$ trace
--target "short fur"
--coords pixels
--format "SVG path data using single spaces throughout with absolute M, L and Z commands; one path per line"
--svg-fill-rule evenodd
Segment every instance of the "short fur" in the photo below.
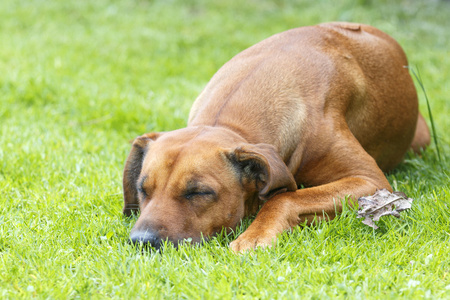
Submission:
M 315 218 L 333 218 L 341 208 L 341 199 L 348 195 L 352 200 L 384 188 L 392 190 L 383 173 L 395 167 L 410 147 L 417 152 L 429 144 L 430 138 L 428 127 L 418 111 L 418 102 L 415 88 L 407 68 L 408 63 L 405 54 L 396 41 L 386 34 L 370 26 L 350 23 L 328 23 L 294 29 L 273 36 L 236 55 L 216 73 L 192 106 L 187 127 L 172 132 L 147 134 L 135 140 L 124 170 L 124 214 L 140 209 L 141 213 L 131 233 L 131 239 L 159 247 L 161 241 L 167 239 L 177 244 L 181 239 L 190 238 L 197 242 L 226 228 L 235 228 L 242 218 L 255 213 L 264 204 L 250 227 L 230 245 L 232 250 L 238 252 L 261 246 L 270 246 L 281 232 L 305 221 L 310 222 Z M 300 185 L 308 187 L 299 190 Z

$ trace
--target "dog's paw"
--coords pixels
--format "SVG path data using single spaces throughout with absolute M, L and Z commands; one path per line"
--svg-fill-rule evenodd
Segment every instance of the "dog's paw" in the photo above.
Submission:
M 234 241 L 230 243 L 230 248 L 233 252 L 237 254 L 256 249 L 258 247 L 265 248 L 269 248 L 274 246 L 276 242 L 276 236 L 270 236 L 266 237 L 262 236 L 253 236 L 245 232 Z

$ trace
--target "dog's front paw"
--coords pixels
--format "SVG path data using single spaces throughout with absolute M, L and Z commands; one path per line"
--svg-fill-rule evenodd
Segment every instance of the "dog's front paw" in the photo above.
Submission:
M 273 236 L 253 235 L 249 233 L 245 232 L 239 236 L 236 240 L 230 243 L 230 247 L 233 252 L 237 254 L 247 251 L 256 249 L 258 247 L 264 248 L 268 248 L 274 246 L 276 242 L 276 236 L 277 235 Z

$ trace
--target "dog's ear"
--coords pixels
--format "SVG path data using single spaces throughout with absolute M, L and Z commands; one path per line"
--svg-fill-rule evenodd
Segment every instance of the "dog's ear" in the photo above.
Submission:
M 294 191 L 298 188 L 293 176 L 280 156 L 272 145 L 266 144 L 246 144 L 229 152 L 228 157 L 232 162 L 233 164 L 237 166 L 242 177 L 243 178 L 254 182 L 256 187 L 259 192 L 259 198 L 264 201 L 269 199 L 275 195 L 287 191 Z
M 149 133 L 138 137 L 132 142 L 132 148 L 128 157 L 126 161 L 123 176 L 123 189 L 124 201 L 123 214 L 127 216 L 131 216 L 132 212 L 137 212 L 139 209 L 139 203 L 137 186 L 137 181 L 141 171 L 142 167 L 143 160 L 148 148 L 149 144 L 158 138 L 162 133 Z

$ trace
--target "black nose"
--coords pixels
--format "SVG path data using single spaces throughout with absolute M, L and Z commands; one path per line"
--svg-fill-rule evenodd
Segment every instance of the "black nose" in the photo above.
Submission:
M 157 250 L 161 247 L 162 243 L 161 244 L 162 241 L 160 237 L 155 233 L 151 231 L 135 231 L 137 232 L 132 232 L 130 235 L 130 240 L 134 245 L 138 245 L 141 244 L 146 247 L 150 246 L 156 249 Z

